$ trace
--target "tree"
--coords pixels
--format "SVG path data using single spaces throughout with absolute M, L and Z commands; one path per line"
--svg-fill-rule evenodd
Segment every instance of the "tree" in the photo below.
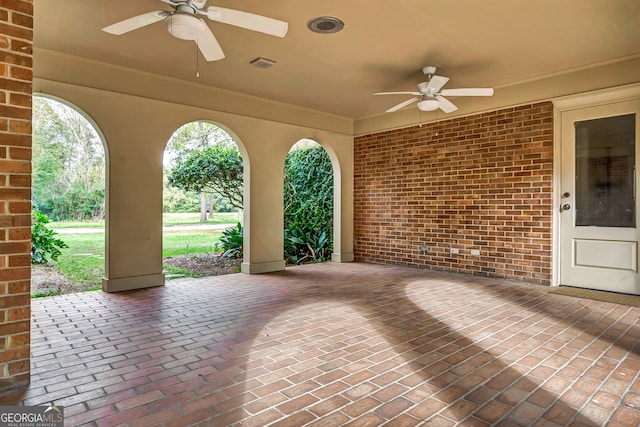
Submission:
M 33 98 L 33 205 L 53 218 L 60 219 L 102 218 L 104 215 L 105 163 L 104 149 L 97 133 L 91 124 L 77 111 L 56 101 L 40 97 Z
M 285 163 L 285 255 L 288 262 L 297 263 L 312 261 L 321 262 L 329 258 L 332 248 L 333 222 L 333 171 L 331 162 L 325 150 L 316 145 L 290 151 Z M 177 158 L 168 178 L 169 185 L 188 191 L 212 191 L 225 197 L 232 206 L 242 208 L 243 162 L 237 147 L 218 145 L 190 152 Z M 232 237 L 227 235 L 226 245 L 233 241 L 235 250 L 241 251 L 242 228 L 240 224 Z
M 180 188 L 186 191 L 213 192 L 223 196 L 233 207 L 241 209 L 243 205 L 243 160 L 236 146 L 219 145 L 192 151 L 184 156 L 177 159 L 175 167 L 169 173 L 169 185 Z
M 236 147 L 235 143 L 229 134 L 223 129 L 212 124 L 200 121 L 185 124 L 173 134 L 165 150 L 165 172 L 169 171 L 177 166 L 177 162 L 186 158 L 193 150 L 200 150 L 218 145 L 230 147 Z M 216 193 L 210 192 L 207 189 L 199 190 L 200 216 L 200 222 L 206 221 L 206 216 L 208 210 L 211 218 L 212 217 L 216 207 L 221 202 L 220 197 Z M 165 195 L 171 194 L 167 191 Z

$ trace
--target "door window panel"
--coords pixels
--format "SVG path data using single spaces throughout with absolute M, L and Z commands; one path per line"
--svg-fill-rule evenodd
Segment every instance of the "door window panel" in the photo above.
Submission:
M 576 140 L 576 209 L 575 216 L 576 226 L 621 227 L 635 227 L 635 187 L 634 183 L 635 173 L 635 114 L 575 122 Z

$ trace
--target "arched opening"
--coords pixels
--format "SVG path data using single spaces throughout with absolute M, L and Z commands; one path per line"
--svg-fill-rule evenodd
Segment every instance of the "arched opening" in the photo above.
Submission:
M 243 180 L 244 162 L 238 145 L 228 131 L 216 124 L 204 121 L 195 121 L 183 125 L 172 134 L 165 148 L 163 163 L 163 267 L 167 279 L 186 277 L 198 277 L 239 272 L 243 256 Z
M 105 272 L 105 233 L 107 197 L 106 184 L 107 158 L 105 138 L 96 123 L 78 107 L 60 98 L 35 94 L 33 98 L 32 181 L 33 230 L 32 237 L 32 295 L 45 296 L 87 289 L 99 289 Z
M 331 260 L 334 240 L 334 172 L 332 162 L 327 151 L 316 141 L 309 139 L 301 139 L 292 146 L 285 161 L 284 172 L 284 255 L 287 265 L 293 265 L 307 263 L 317 263 Z

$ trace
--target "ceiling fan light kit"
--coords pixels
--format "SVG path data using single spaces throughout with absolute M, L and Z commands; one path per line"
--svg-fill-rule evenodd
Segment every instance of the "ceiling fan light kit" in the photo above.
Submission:
M 440 106 L 440 104 L 437 100 L 433 99 L 426 99 L 428 100 L 419 101 L 417 105 L 420 110 L 423 111 L 433 111 L 437 110 Z
M 185 14 L 180 12 L 177 12 L 164 21 L 168 31 L 172 36 L 182 40 L 197 40 L 199 35 L 202 31 L 206 31 L 206 24 L 200 19 L 192 15 Z
M 427 66 L 422 69 L 428 80 L 417 84 L 417 91 L 383 92 L 374 93 L 374 95 L 413 95 L 414 97 L 400 103 L 386 110 L 386 112 L 395 112 L 417 101 L 417 106 L 420 111 L 433 111 L 439 108 L 446 113 L 454 112 L 458 109 L 452 102 L 448 100 L 445 96 L 492 96 L 494 92 L 492 88 L 471 88 L 449 89 L 441 89 L 449 81 L 448 77 L 435 75 L 436 67 L 432 66 Z

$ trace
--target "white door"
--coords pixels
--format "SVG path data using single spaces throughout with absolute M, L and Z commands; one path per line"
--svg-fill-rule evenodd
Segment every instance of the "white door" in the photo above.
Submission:
M 640 101 L 629 101 L 562 112 L 562 157 L 560 219 L 560 284 L 564 285 L 632 294 L 640 294 L 640 277 L 638 271 L 638 255 L 640 211 L 636 193 L 639 181 L 636 166 L 640 157 Z

